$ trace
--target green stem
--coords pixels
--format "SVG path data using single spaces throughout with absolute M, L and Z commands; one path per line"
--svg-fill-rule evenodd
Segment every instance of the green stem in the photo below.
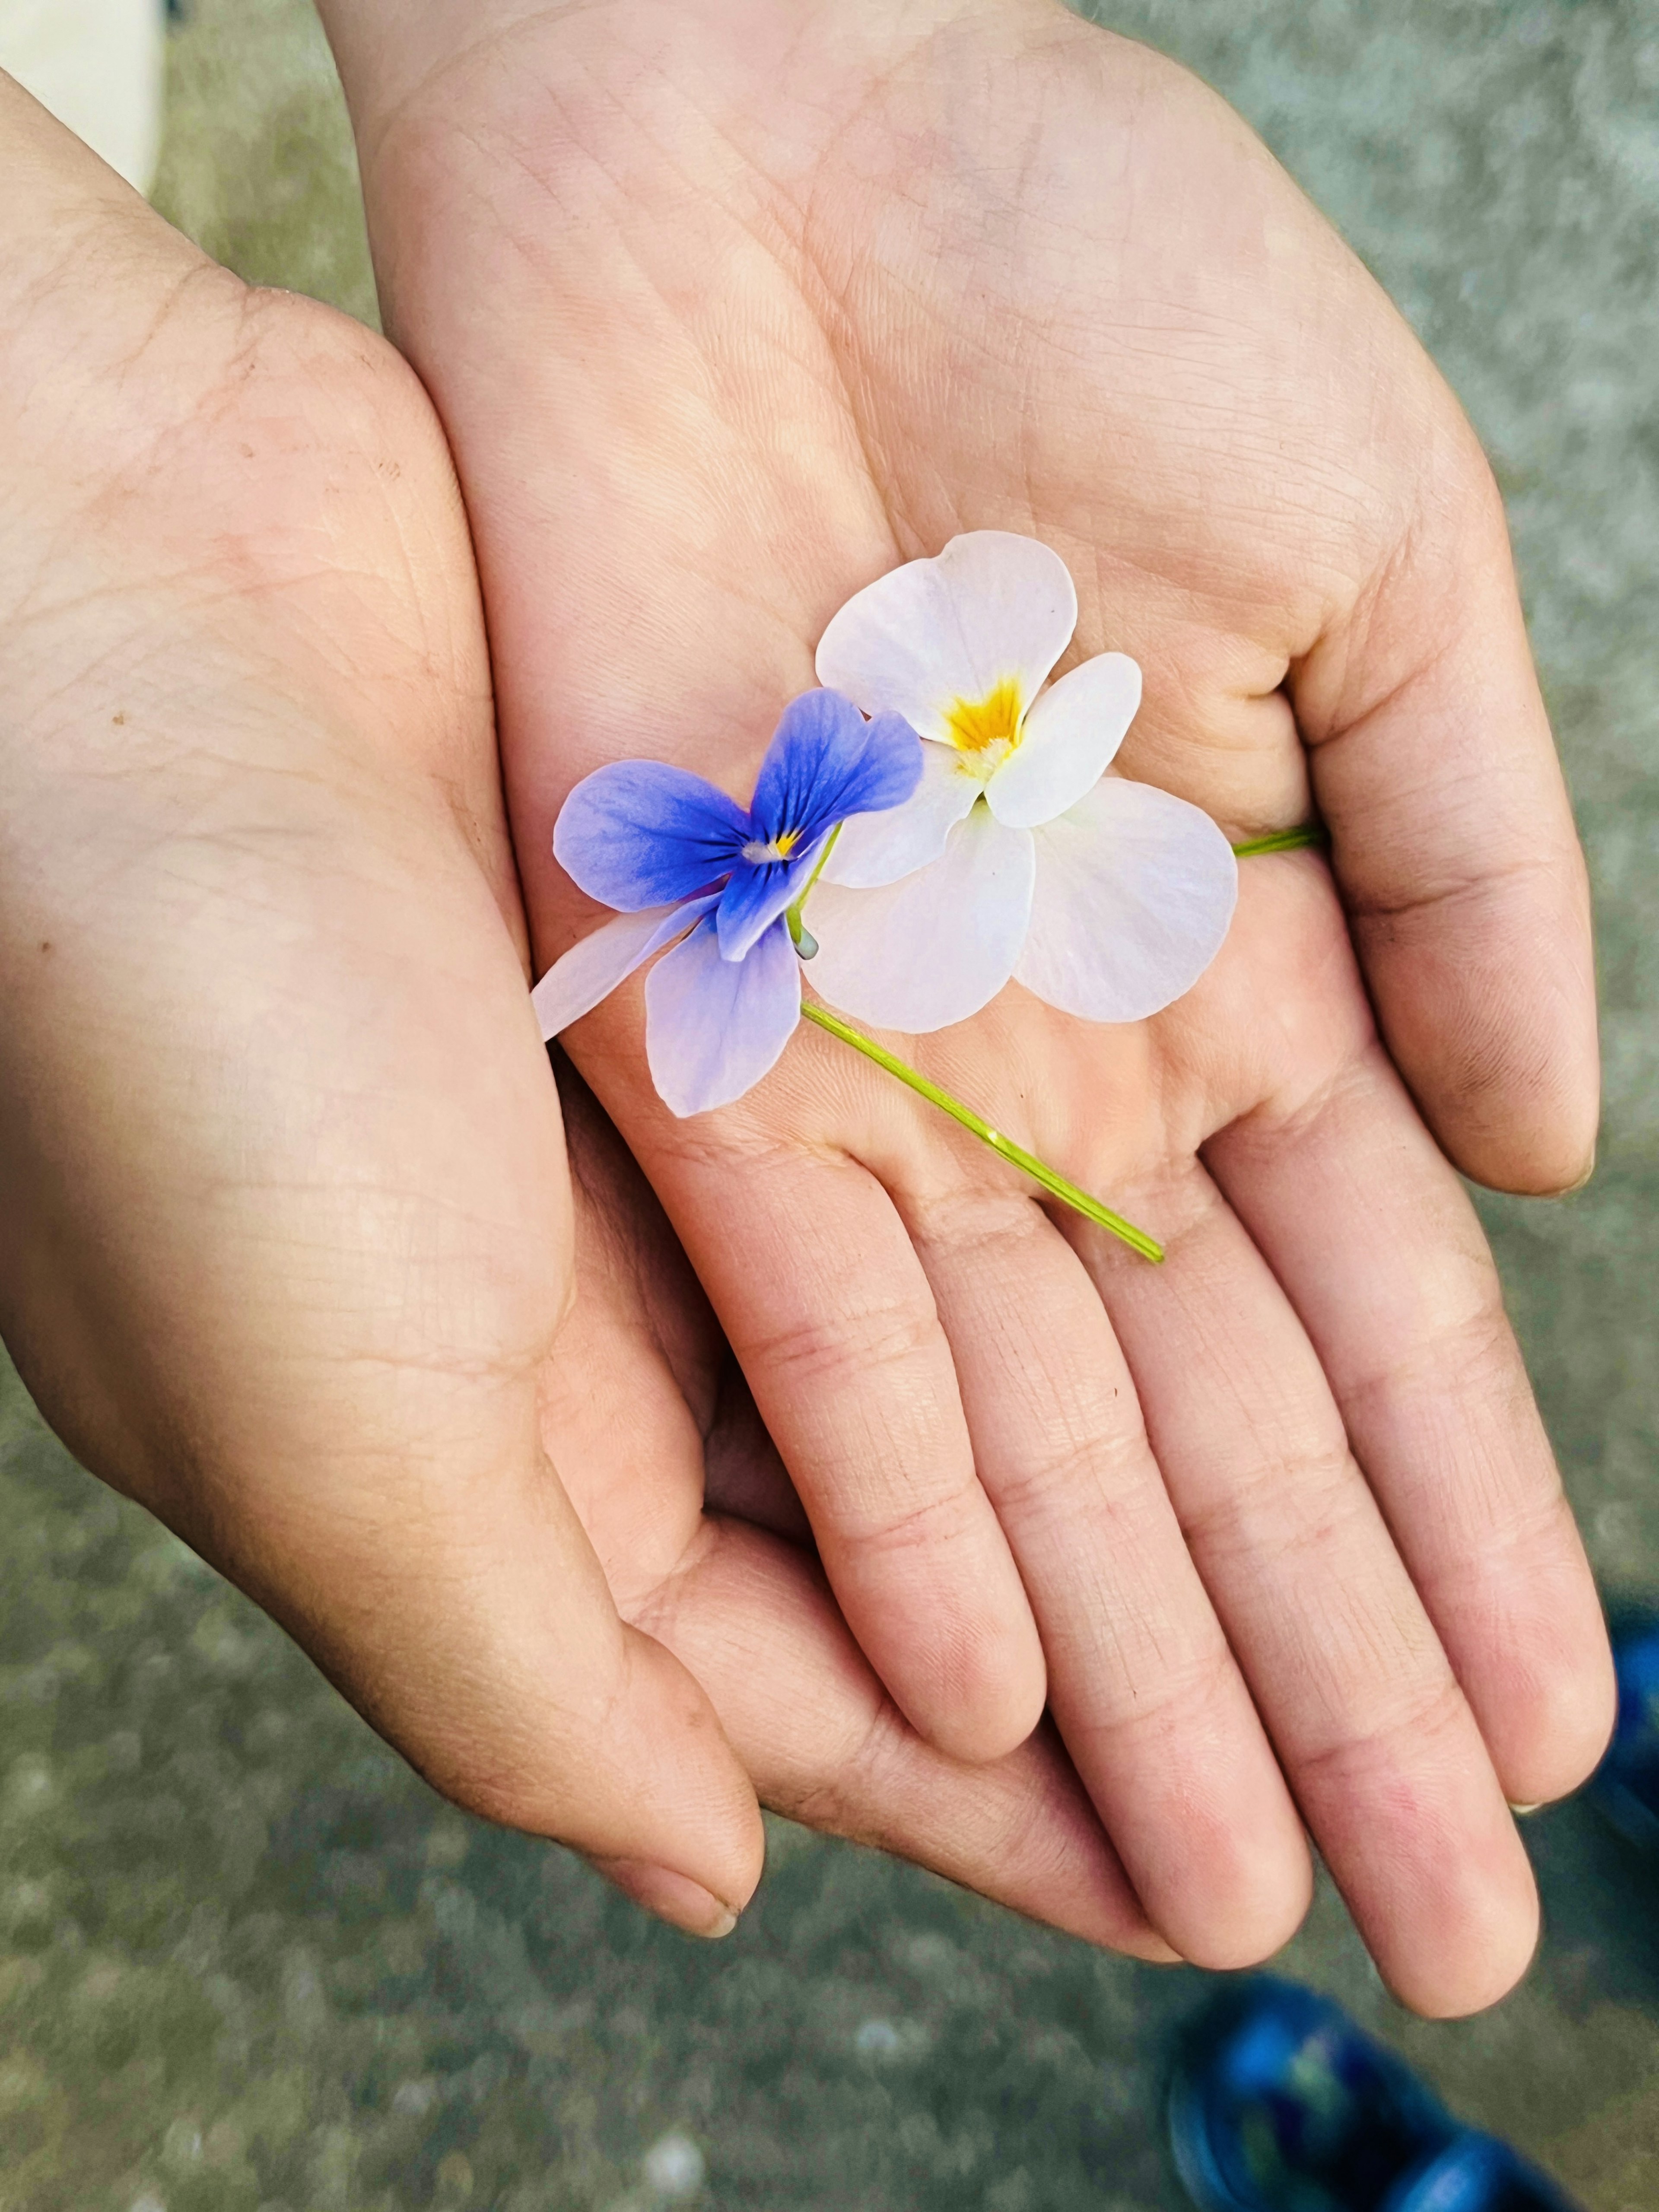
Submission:
M 801 1015 L 857 1050 L 948 1115 L 1001 1157 L 1034 1179 L 1049 1193 L 1154 1262 L 1163 1262 L 1164 1249 L 1155 1240 L 988 1124 L 978 1114 L 828 1009 L 803 1000 Z
M 805 923 L 803 909 L 805 901 L 817 881 L 839 836 L 842 823 L 837 823 L 831 830 L 806 884 L 793 903 L 787 909 L 785 917 L 793 943 L 803 961 L 816 957 L 818 943 Z
M 1323 846 L 1328 842 L 1327 833 L 1322 824 L 1309 823 L 1233 845 L 1232 850 L 1237 857 L 1243 858 Z
M 802 1016 L 853 1048 L 943 1112 L 1055 1197 L 1117 1237 L 1151 1261 L 1162 1263 L 1164 1248 L 1143 1231 L 987 1123 L 980 1115 L 827 1008 L 802 1000 Z M 1325 845 L 1328 837 L 1322 824 L 1306 824 L 1233 845 L 1234 854 L 1240 859 Z M 805 891 L 787 915 L 792 937 L 800 951 L 806 934 L 800 911 Z M 815 884 L 839 832 L 839 825 L 827 842 L 806 890 Z
M 843 824 L 838 822 L 833 827 L 815 864 L 810 878 L 794 903 L 795 908 L 799 909 L 818 879 L 836 844 Z

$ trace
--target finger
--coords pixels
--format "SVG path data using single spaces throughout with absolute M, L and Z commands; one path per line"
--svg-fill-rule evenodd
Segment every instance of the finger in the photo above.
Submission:
M 538 1376 L 565 1289 L 568 1218 L 560 1123 L 513 945 L 447 820 L 428 836 L 414 792 L 337 822 L 334 803 L 285 817 L 258 781 L 222 801 L 237 830 L 182 841 L 176 825 L 136 808 L 133 834 L 160 857 L 142 885 L 149 927 L 63 945 L 52 990 L 8 1009 L 29 1078 L 4 1104 L 6 1255 L 0 1322 L 29 1345 L 28 1376 L 88 1464 L 139 1498 L 281 1621 L 372 1723 L 437 1786 L 477 1811 L 623 1864 L 617 1876 L 670 1916 L 712 1933 L 746 1901 L 760 1869 L 763 1838 L 754 1795 L 702 1692 L 674 1660 L 623 1625 L 538 1435 Z M 299 749 L 277 781 L 331 793 L 325 769 Z
M 681 1464 L 693 1488 L 700 1446 L 702 1497 L 709 1510 L 744 1519 L 811 1549 L 811 1526 L 695 1273 L 639 1167 L 574 1064 L 556 1047 L 550 1054 L 563 1120 L 574 1205 L 575 1298 L 561 1329 L 543 1393 L 544 1435 L 589 1535 L 603 1525 L 602 1565 L 631 1573 L 641 1554 L 654 1553 L 665 1469 Z M 622 1498 L 638 1498 L 640 1509 L 618 1527 L 615 1508 Z M 646 1435 L 631 1452 L 617 1449 L 630 1421 Z
M 1147 1919 L 1069 1763 L 1046 1729 L 993 1764 L 959 1763 L 924 1741 L 900 1716 L 848 1632 L 818 1572 L 795 1549 L 743 1524 L 710 1519 L 694 1564 L 659 1587 L 640 1619 L 705 1685 L 764 1802 L 811 1826 L 895 1852 L 1025 1914 L 1100 1945 L 1160 1963 L 1174 1956 Z
M 853 1632 L 913 1726 L 939 1748 L 966 1759 L 1000 1757 L 1030 1734 L 1041 1713 L 1046 1690 L 1040 1641 L 1006 1539 L 977 1479 L 949 1347 L 925 1276 L 886 1191 L 860 1165 L 775 1152 L 709 1155 L 684 1148 L 653 1161 L 653 1180 L 698 1269 L 808 1515 L 825 1570 Z
M 1175 1183 L 1136 1195 L 1138 1217 L 1158 1224 L 1170 1255 L 1160 1269 L 1107 1250 L 1090 1229 L 1079 1237 L 1134 1375 L 1152 1439 L 1188 1543 L 1309 1825 L 1386 1980 L 1404 2002 L 1430 2014 L 1462 2014 L 1497 2000 L 1522 1972 L 1536 1938 L 1536 1906 L 1529 1869 L 1478 1729 L 1358 1468 L 1311 1347 L 1266 1265 L 1200 1169 Z
M 722 1934 L 749 1899 L 761 1870 L 764 1844 L 753 1791 L 701 1687 L 672 1656 L 620 1620 L 592 1548 L 538 1440 L 533 1390 L 496 1395 L 467 1390 L 424 1406 L 424 1454 L 374 1468 L 360 1449 L 348 1465 L 316 1468 L 314 1482 L 262 1488 L 258 1504 L 185 1514 L 180 1531 L 285 1625 L 362 1714 L 441 1792 L 483 1817 L 566 1844 L 588 1855 L 642 1904 L 696 1934 Z M 357 1434 L 376 1433 L 368 1411 Z
M 879 1843 L 1087 1937 L 1163 1959 L 1168 1950 L 1152 1932 L 1066 1762 L 1046 1734 L 992 1766 L 965 1767 L 931 1748 L 905 1723 L 846 1628 L 817 1565 L 798 1547 L 702 1508 L 716 1486 L 782 1518 L 794 1494 L 653 1196 L 584 1087 L 562 1077 L 576 1188 L 575 1254 L 578 1294 L 543 1382 L 543 1420 L 623 1613 L 665 1639 L 712 1689 L 720 1716 L 770 1803 L 817 1825 Z
M 798 1547 L 816 1553 L 811 1527 L 775 1443 L 764 1425 L 740 1366 L 729 1352 L 721 1368 L 713 1421 L 705 1439 L 705 1498 L 709 1511 L 744 1521 L 789 1540 Z
M 1341 1411 L 1348 1436 L 1479 1723 L 1505 1793 L 1513 1802 L 1542 1802 L 1577 1788 L 1598 1761 L 1612 1725 L 1614 1698 L 1610 1656 L 1594 1584 L 1506 1315 L 1492 1256 L 1465 1194 L 1431 1140 L 1376 1042 L 1310 1099 L 1283 1099 L 1235 1124 L 1206 1148 L 1211 1170 L 1302 1317 Z
M 1426 440 L 1424 479 L 1437 488 L 1398 555 L 1354 611 L 1316 646 L 1292 677 L 1293 702 L 1311 754 L 1315 794 L 1332 835 L 1334 866 L 1385 1040 L 1446 1152 L 1470 1176 L 1503 1188 L 1556 1192 L 1580 1182 L 1593 1161 L 1599 1083 L 1588 890 L 1583 860 L 1525 635 L 1498 493 L 1461 416 Z
M 1247 1689 L 1190 1558 L 1146 1437 L 1133 1382 L 1096 1291 L 1079 1259 L 1035 1203 L 1021 1195 L 980 1188 L 927 1202 L 903 1200 L 903 1213 L 953 1346 L 980 1475 L 1008 1537 L 1036 1617 L 1048 1666 L 1049 1705 L 1066 1747 L 1154 1925 L 1183 1957 L 1212 1968 L 1255 1964 L 1286 1942 L 1307 1910 L 1312 1875 L 1302 1826 Z

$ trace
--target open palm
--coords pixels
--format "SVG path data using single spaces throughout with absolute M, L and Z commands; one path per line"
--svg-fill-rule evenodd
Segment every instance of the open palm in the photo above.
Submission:
M 647 1081 L 637 981 L 570 1032 L 570 1051 L 650 1176 L 712 1297 L 806 1509 L 846 1618 L 911 1721 L 955 1753 L 991 1757 L 1024 1736 L 1046 1699 L 1154 1923 L 1186 1956 L 1218 1966 L 1260 1956 L 1294 1925 L 1306 1895 L 1305 1818 L 1395 1988 L 1425 2010 L 1465 2009 L 1506 1989 L 1534 1940 L 1530 1879 L 1505 1806 L 1571 1787 L 1603 1740 L 1609 1690 L 1594 1597 L 1475 1222 L 1447 1162 L 1513 1188 L 1559 1188 L 1584 1172 L 1595 1121 L 1594 1045 L 1583 876 L 1520 623 L 1497 495 L 1459 411 L 1384 300 L 1234 116 L 1182 72 L 1036 0 L 456 6 L 331 0 L 326 9 L 355 106 L 388 323 L 434 394 L 458 459 L 484 580 L 513 824 L 541 966 L 596 921 L 551 859 L 552 823 L 570 785 L 599 763 L 635 755 L 683 763 L 745 799 L 781 702 L 811 682 L 814 643 L 853 590 L 969 528 L 1027 532 L 1060 552 L 1079 585 L 1078 652 L 1133 653 L 1147 693 L 1118 764 L 1206 808 L 1236 839 L 1324 815 L 1334 853 L 1248 861 L 1231 937 L 1198 989 L 1146 1025 L 1085 1027 L 1012 986 L 981 1016 L 904 1048 L 925 1070 L 1170 1247 L 1161 1271 L 1043 1212 L 1015 1176 L 827 1037 L 804 1034 L 738 1107 L 677 1122 Z
M 372 1721 L 434 1781 L 478 1811 L 579 1846 L 659 1912 L 709 1933 L 748 1900 L 763 1848 L 757 1794 L 817 1824 L 874 1838 L 1093 1939 L 1164 1954 L 1052 1736 L 984 1771 L 952 1764 L 894 1714 L 792 1531 L 763 1431 L 721 1378 L 720 1333 L 631 1163 L 576 1085 L 568 1178 L 557 1098 L 526 998 L 524 933 L 498 784 L 482 629 L 459 500 L 430 407 L 392 349 L 310 302 L 252 292 L 198 255 L 0 76 L 0 458 L 9 506 L 0 563 L 0 1328 L 46 1415 L 93 1469 L 156 1511 L 286 1624 Z M 706 1461 L 731 1511 L 704 1514 Z

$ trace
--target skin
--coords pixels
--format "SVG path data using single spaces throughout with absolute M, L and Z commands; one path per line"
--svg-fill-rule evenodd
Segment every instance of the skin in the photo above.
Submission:
M 170 230 L 4 76 L 0 76 L 0 752 L 7 796 L 0 825 L 0 1328 L 44 1414 L 90 1468 L 161 1517 L 289 1627 L 368 1719 L 441 1790 L 477 1813 L 574 1845 L 649 1908 L 698 1934 L 724 1933 L 761 1872 L 759 1797 L 825 1828 L 878 1842 L 1096 1942 L 1167 1958 L 1052 1732 L 988 1767 L 966 1767 L 921 1741 L 886 1698 L 836 1610 L 711 1314 L 636 1170 L 573 1077 L 568 1164 L 556 1086 L 527 1003 L 526 938 L 501 798 L 482 624 L 460 503 L 437 424 L 415 378 L 389 346 L 308 301 L 250 291 Z
M 1229 946 L 1188 1000 L 1134 1030 L 1089 1030 L 1011 988 L 980 1018 L 902 1048 L 933 1076 L 1169 1245 L 1157 1272 L 1067 1219 L 907 1094 L 814 1031 L 737 1108 L 676 1123 L 647 1084 L 637 981 L 570 1032 L 569 1050 L 649 1176 L 709 1293 L 800 1496 L 843 1612 L 902 1711 L 927 1739 L 963 1757 L 1003 1754 L 1048 1706 L 1154 1925 L 1187 1958 L 1236 1966 L 1275 1948 L 1304 1909 L 1310 1827 L 1392 1988 L 1425 2012 L 1472 2010 L 1509 1988 L 1533 1948 L 1536 1900 L 1507 1807 L 1572 1788 L 1606 1741 L 1611 1679 L 1596 1601 L 1458 1169 L 1511 1190 L 1559 1191 L 1589 1171 L 1598 1097 L 1584 876 L 1521 623 L 1499 500 L 1468 423 L 1387 301 L 1236 117 L 1186 73 L 1039 0 L 324 0 L 356 123 L 387 325 L 434 396 L 457 459 L 484 585 L 510 811 L 538 969 L 599 920 L 551 861 L 551 825 L 569 785 L 604 760 L 672 758 L 746 796 L 768 735 L 834 610 L 871 577 L 973 526 L 1039 535 L 1068 560 L 1083 605 L 1075 653 L 1124 648 L 1146 668 L 1148 694 L 1120 764 L 1205 805 L 1236 838 L 1323 816 L 1332 851 L 1249 863 Z

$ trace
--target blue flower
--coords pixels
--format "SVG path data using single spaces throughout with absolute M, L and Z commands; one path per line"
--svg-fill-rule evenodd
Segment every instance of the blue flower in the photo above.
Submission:
M 654 1085 L 673 1113 L 685 1116 L 732 1102 L 774 1066 L 799 1019 L 799 969 L 785 915 L 807 889 L 830 838 L 842 820 L 898 806 L 914 793 L 923 770 L 921 739 L 900 715 L 883 713 L 868 721 L 839 693 L 817 689 L 787 707 L 764 759 L 747 810 L 702 778 L 668 764 L 641 761 L 602 767 L 573 788 L 555 825 L 554 854 L 578 886 L 622 916 L 573 947 L 544 977 L 532 995 L 547 1038 L 584 1015 L 653 955 L 672 946 L 647 980 L 647 1053 Z

